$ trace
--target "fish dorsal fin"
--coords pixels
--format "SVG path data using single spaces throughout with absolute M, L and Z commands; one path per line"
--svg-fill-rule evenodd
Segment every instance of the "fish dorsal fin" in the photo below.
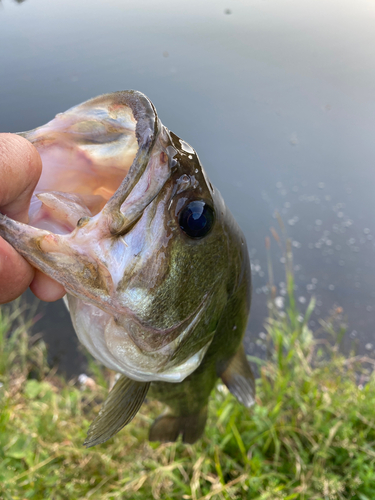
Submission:
M 99 444 L 104 443 L 118 432 L 133 419 L 143 403 L 149 388 L 151 382 L 143 382 L 135 381 L 121 375 L 102 406 L 97 416 L 92 423 L 88 431 L 84 444 L 87 448 Z
M 243 405 L 248 408 L 254 404 L 255 400 L 255 381 L 254 376 L 246 358 L 243 346 L 241 345 L 237 352 L 231 359 L 227 366 L 220 376 L 223 382 L 229 390 L 237 399 Z

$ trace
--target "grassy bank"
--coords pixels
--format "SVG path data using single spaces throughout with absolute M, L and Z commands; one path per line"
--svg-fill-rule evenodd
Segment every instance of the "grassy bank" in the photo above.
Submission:
M 129 499 L 140 500 L 161 499 L 227 499 L 303 499 L 307 500 L 346 499 L 371 500 L 375 498 L 375 380 L 365 368 L 365 359 L 343 358 L 335 342 L 316 342 L 306 324 L 314 303 L 308 307 L 305 317 L 300 316 L 293 299 L 293 284 L 291 276 L 288 282 L 289 302 L 285 311 L 277 312 L 276 308 L 270 308 L 266 342 L 268 357 L 267 361 L 251 360 L 259 365 L 260 377 L 257 381 L 257 405 L 249 411 L 243 408 L 221 386 L 213 393 L 209 413 L 209 419 L 204 438 L 193 447 L 179 443 L 162 445 L 147 442 L 148 429 L 153 419 L 162 409 L 159 404 L 151 401 L 144 405 L 134 421 L 106 444 L 87 450 L 82 445 L 87 430 L 106 394 L 109 374 L 97 367 L 95 377 L 96 384 L 83 388 L 76 382 L 63 380 L 48 369 L 44 344 L 28 336 L 25 315 L 2 307 L 0 322 L 0 499 Z M 322 327 L 333 334 L 339 327 L 340 311 L 336 311 Z M 361 384 L 361 376 L 366 376 L 367 384 Z

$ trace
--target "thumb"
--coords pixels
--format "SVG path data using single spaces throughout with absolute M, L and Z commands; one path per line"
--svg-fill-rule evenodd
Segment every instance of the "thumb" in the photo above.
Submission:
M 28 222 L 28 211 L 31 197 L 42 171 L 42 162 L 39 154 L 33 145 L 22 137 L 12 134 L 0 134 L 0 212 L 20 222 Z M 0 237 L 0 304 L 11 301 L 23 293 L 32 282 L 31 286 L 34 292 L 40 299 L 49 301 L 56 300 L 65 294 L 64 288 L 50 278 L 37 271 L 27 263 L 25 259 L 18 254 L 15 249 Z
M 30 199 L 41 174 L 42 168 L 42 162 L 39 154 L 35 148 L 30 142 L 23 138 L 14 134 L 0 134 L 0 170 L 1 174 L 0 191 L 0 211 L 5 214 L 14 219 L 23 222 L 27 222 Z

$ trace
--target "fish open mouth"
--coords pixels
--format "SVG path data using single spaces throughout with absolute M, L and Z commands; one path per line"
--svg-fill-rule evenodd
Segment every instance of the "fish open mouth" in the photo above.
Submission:
M 171 144 L 169 133 L 161 123 L 151 102 L 141 93 L 133 90 L 99 96 L 56 116 L 52 121 L 41 127 L 21 135 L 33 143 L 42 157 L 43 171 L 32 199 L 29 225 L 21 224 L 0 214 L 0 235 L 10 243 L 33 265 L 65 286 L 68 292 L 95 304 L 121 312 L 121 305 L 112 296 L 116 285 L 107 266 L 116 236 L 126 233 L 140 217 L 145 209 L 160 191 L 170 176 L 176 150 Z
M 134 91 L 126 91 L 102 96 L 90 100 L 63 113 L 58 114 L 54 119 L 45 125 L 34 130 L 20 134 L 34 144 L 42 158 L 43 170 L 32 200 L 30 211 L 30 225 L 60 234 L 71 233 L 80 217 L 95 216 L 106 207 L 105 212 L 111 214 L 112 223 L 111 232 L 116 233 L 125 229 L 133 217 L 125 211 L 130 207 L 121 207 L 140 179 L 149 162 L 152 150 L 158 136 L 163 130 L 152 104 L 142 93 Z M 167 157 L 160 151 L 162 160 L 167 161 Z M 133 214 L 140 207 L 133 207 Z
M 64 113 L 57 115 L 55 119 L 43 126 L 32 131 L 20 134 L 36 146 L 42 159 L 43 167 L 42 175 L 36 188 L 35 194 L 50 192 L 62 192 L 74 194 L 82 200 L 90 211 L 92 215 L 96 215 L 113 195 L 127 175 L 135 158 L 138 148 L 136 136 L 136 121 L 130 107 L 122 106 L 114 109 L 99 103 L 95 107 L 87 109 L 84 104 Z

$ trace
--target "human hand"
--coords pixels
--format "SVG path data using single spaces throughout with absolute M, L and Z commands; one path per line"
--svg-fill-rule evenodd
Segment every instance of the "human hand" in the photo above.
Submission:
M 0 134 L 0 212 L 18 221 L 28 223 L 28 211 L 31 197 L 42 171 L 42 163 L 38 152 L 30 142 L 19 136 L 12 134 Z M 0 304 L 12 301 L 24 292 L 29 286 L 35 295 L 43 301 L 54 301 L 62 297 L 66 292 L 62 286 L 51 278 L 32 267 L 10 244 L 0 237 Z

